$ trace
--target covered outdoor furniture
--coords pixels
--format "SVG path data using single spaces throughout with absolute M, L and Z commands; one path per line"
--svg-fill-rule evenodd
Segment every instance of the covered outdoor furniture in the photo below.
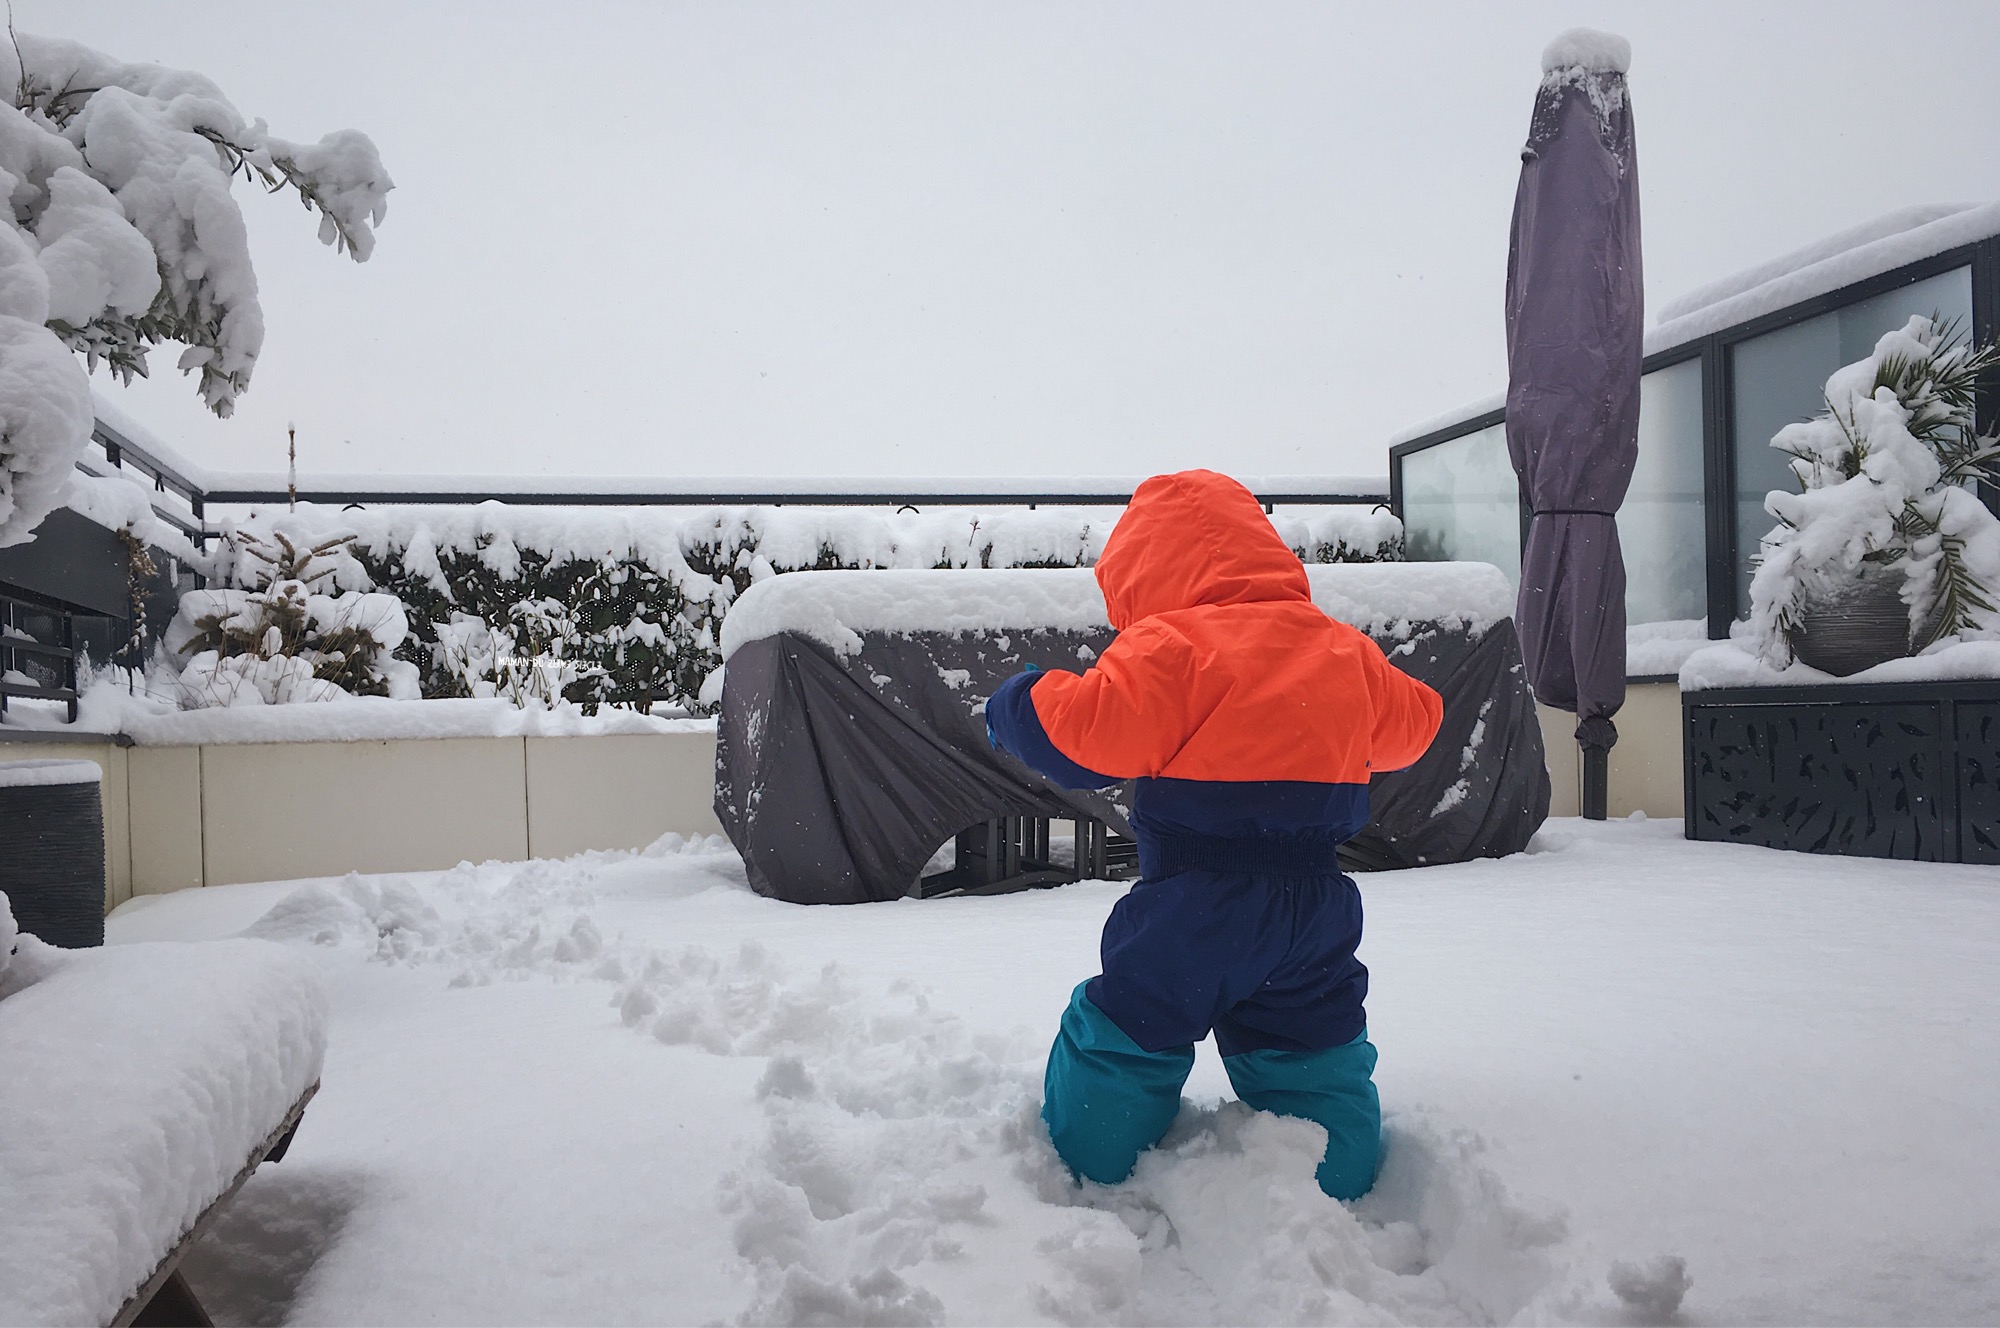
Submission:
M 860 902 L 910 895 L 941 846 L 969 830 L 967 848 L 986 843 L 986 824 L 1019 818 L 1044 831 L 1053 818 L 1126 829 L 1125 813 L 1108 794 L 1063 790 L 990 747 L 983 722 L 984 700 L 999 681 L 1026 666 L 1082 668 L 1110 638 L 1089 572 L 870 572 L 789 573 L 752 587 L 730 610 L 721 641 L 727 667 L 718 737 L 716 810 L 759 892 L 800 903 Z M 1043 884 L 1056 880 L 1017 881 L 1005 858 L 1022 847 L 1019 828 L 1004 825 L 976 878 L 981 884 Z
M 1120 791 L 1062 790 L 988 744 L 983 719 L 984 700 L 1001 681 L 1026 667 L 1082 669 L 1113 639 L 1095 581 L 1087 568 L 1039 571 L 848 571 L 790 573 L 755 585 L 729 610 L 721 642 L 726 664 L 717 751 L 716 810 L 759 893 L 800 903 L 864 902 L 964 888 L 1038 885 L 1115 871 L 1126 823 Z M 1316 604 L 1374 637 L 1397 666 L 1437 688 L 1446 700 L 1444 726 L 1428 754 L 1407 771 L 1377 776 L 1371 785 L 1372 822 L 1342 853 L 1351 866 L 1368 869 L 1422 865 L 1519 851 L 1547 814 L 1549 786 L 1539 731 L 1509 616 L 1512 594 L 1502 574 L 1486 564 L 1379 564 L 1308 566 Z M 1101 857 L 1094 829 L 1082 829 L 1083 851 L 1065 861 L 1033 852 L 1063 847 L 1048 822 L 1104 826 Z M 952 880 L 930 866 L 947 842 L 957 848 Z M 1008 844 L 1033 870 L 1006 872 Z M 991 841 L 1004 857 L 998 864 L 980 847 Z
M 183 1255 L 260 1162 L 281 1157 L 318 1082 L 325 1048 L 326 1005 L 318 977 L 305 957 L 277 943 L 250 940 L 139 944 L 63 952 L 24 935 L 15 951 L 11 918 L 0 908 L 0 1324 L 207 1323 L 177 1267 Z

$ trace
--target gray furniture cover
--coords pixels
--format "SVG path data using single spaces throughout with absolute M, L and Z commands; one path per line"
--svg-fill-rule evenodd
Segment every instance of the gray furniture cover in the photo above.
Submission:
M 908 896 L 933 854 L 960 830 L 1003 816 L 1088 817 L 1126 831 L 1118 788 L 1101 793 L 1063 790 L 989 745 L 984 729 L 983 700 L 999 683 L 1027 665 L 1078 670 L 1113 638 L 1109 627 L 1031 630 L 856 631 L 860 645 L 839 651 L 807 632 L 782 630 L 741 642 L 728 657 L 718 731 L 715 810 L 759 893 L 797 903 L 863 902 Z M 1461 861 L 1520 851 L 1547 815 L 1550 790 L 1539 728 L 1511 619 L 1406 623 L 1375 637 L 1398 667 L 1438 689 L 1445 701 L 1444 725 L 1428 753 L 1409 770 L 1376 775 L 1371 787 L 1372 822 L 1342 852 L 1352 869 L 1371 870 Z M 891 575 L 793 573 L 780 580 L 826 575 Z

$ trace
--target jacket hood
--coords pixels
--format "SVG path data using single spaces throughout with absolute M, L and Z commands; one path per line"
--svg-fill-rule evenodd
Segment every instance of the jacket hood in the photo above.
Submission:
M 1154 614 L 1206 605 L 1310 599 L 1310 588 L 1300 558 L 1281 540 L 1257 499 L 1238 481 L 1209 470 L 1192 470 L 1152 477 L 1141 484 L 1109 537 L 1095 568 L 1111 625 L 1119 630 Z

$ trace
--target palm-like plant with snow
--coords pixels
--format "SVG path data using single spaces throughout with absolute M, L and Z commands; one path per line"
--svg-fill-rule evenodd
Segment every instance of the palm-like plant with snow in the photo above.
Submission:
M 1751 588 L 1751 625 L 1759 653 L 1777 668 L 1791 663 L 1813 616 L 1858 612 L 1864 598 L 1897 597 L 1909 627 L 1902 654 L 1919 652 L 1948 637 L 2000 633 L 2000 522 L 1975 495 L 1975 481 L 2000 482 L 2000 437 L 1977 434 L 1974 400 L 1982 379 L 2000 366 L 2000 341 L 1975 347 L 1954 322 L 1918 316 L 1880 339 L 1871 355 L 1839 370 L 1826 381 L 1826 409 L 1815 419 L 1785 427 L 1770 444 L 1787 454 L 1801 493 L 1770 492 L 1764 506 L 1780 523 L 1766 538 Z

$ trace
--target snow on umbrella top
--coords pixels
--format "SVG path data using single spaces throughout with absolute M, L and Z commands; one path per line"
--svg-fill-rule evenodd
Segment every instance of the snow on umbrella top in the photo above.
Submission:
M 1578 713 L 1577 738 L 1588 747 L 1606 748 L 1617 739 L 1611 717 L 1623 702 L 1625 665 L 1624 570 L 1615 521 L 1635 463 L 1644 313 L 1638 191 L 1631 107 L 1625 80 L 1630 46 L 1621 38 L 1578 28 L 1557 38 L 1546 51 L 1515 202 L 1506 293 L 1509 382 L 1506 428 L 1511 459 L 1534 516 L 1525 545 L 1517 617 L 1530 682 L 1542 702 Z

